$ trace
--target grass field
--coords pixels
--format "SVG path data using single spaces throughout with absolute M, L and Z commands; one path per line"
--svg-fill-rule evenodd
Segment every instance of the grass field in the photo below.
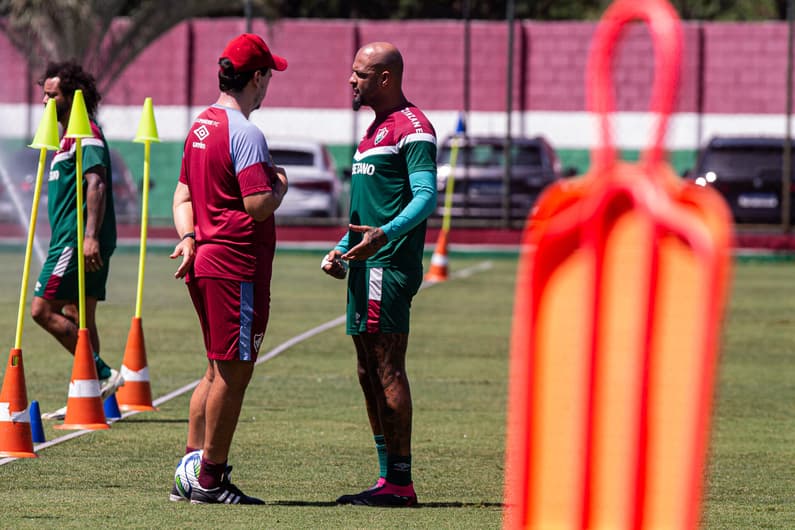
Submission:
M 245 491 L 268 500 L 266 507 L 195 506 L 167 501 L 174 467 L 184 447 L 188 393 L 162 404 L 159 411 L 139 414 L 114 424 L 110 430 L 92 433 L 48 448 L 36 459 L 22 459 L 0 466 L 0 528 L 165 528 L 499 528 L 501 521 L 503 454 L 507 360 L 515 269 L 513 256 L 451 256 L 451 273 L 486 265 L 487 269 L 426 289 L 415 298 L 408 364 L 414 400 L 414 478 L 422 507 L 413 511 L 334 506 L 335 496 L 360 489 L 374 480 L 377 464 L 355 375 L 352 344 L 340 325 L 300 343 L 258 367 L 250 386 L 230 457 L 235 482 Z M 735 266 L 731 307 L 727 318 L 706 491 L 703 528 L 791 528 L 795 519 L 792 466 L 795 454 L 792 402 L 795 379 L 792 328 L 795 324 L 795 268 L 792 263 L 741 263 Z M 153 395 L 158 398 L 199 378 L 204 366 L 198 324 L 183 284 L 171 278 L 174 266 L 163 249 L 150 249 L 147 265 L 143 318 Z M 319 273 L 320 252 L 279 251 L 275 263 L 271 323 L 261 354 L 297 335 L 343 314 L 345 286 Z M 47 412 L 64 405 L 72 363 L 61 347 L 27 318 L 23 346 L 28 395 Z M 112 261 L 109 300 L 99 308 L 104 358 L 118 366 L 134 309 L 137 253 L 119 251 Z M 2 251 L 0 330 L 8 349 L 13 346 L 22 254 Z M 47 440 L 64 436 L 46 423 Z
M 96 432 L 47 449 L 36 459 L 19 460 L 0 467 L 0 526 L 7 528 L 38 527 L 237 528 L 494 528 L 500 526 L 504 407 L 514 259 L 492 259 L 492 270 L 430 288 L 416 298 L 408 365 L 415 405 L 414 452 L 415 480 L 424 509 L 389 511 L 337 507 L 332 502 L 339 494 L 357 491 L 372 482 L 377 473 L 374 450 L 355 373 L 353 345 L 341 326 L 309 339 L 259 366 L 250 385 L 230 458 L 235 482 L 245 491 L 269 500 L 268 507 L 206 507 L 167 502 L 174 467 L 184 447 L 189 393 L 162 405 L 159 411 L 136 415 L 113 425 L 109 431 Z M 151 250 L 147 263 L 143 323 L 154 397 L 162 396 L 200 377 L 205 364 L 198 324 L 183 284 L 171 278 L 175 266 L 162 250 Z M 325 276 L 319 270 L 320 253 L 279 253 L 275 263 L 271 320 L 262 352 L 344 313 L 344 284 Z M 65 403 L 72 358 L 28 318 L 22 343 L 29 399 L 37 399 L 45 412 Z M 99 308 L 103 358 L 119 365 L 134 308 L 137 255 L 118 253 L 112 261 L 109 300 Z M 3 252 L 4 273 L 0 279 L 3 312 L 0 321 L 7 346 L 13 345 L 22 257 Z M 457 270 L 484 262 L 484 257 L 456 262 Z M 64 435 L 47 424 L 47 440 Z

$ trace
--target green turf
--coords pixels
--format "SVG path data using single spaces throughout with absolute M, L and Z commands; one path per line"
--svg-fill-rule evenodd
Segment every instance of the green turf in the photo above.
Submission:
M 408 366 L 414 400 L 414 476 L 422 507 L 413 511 L 334 506 L 333 498 L 354 491 L 372 481 L 378 467 L 355 374 L 352 345 L 340 326 L 299 344 L 258 367 L 248 392 L 231 454 L 235 482 L 248 493 L 266 498 L 266 507 L 195 506 L 167 502 L 173 469 L 183 451 L 189 393 L 163 404 L 159 411 L 139 414 L 98 432 L 46 449 L 38 459 L 24 459 L 0 466 L 0 528 L 166 528 L 499 528 L 501 519 L 504 425 L 508 343 L 516 261 L 510 256 L 451 256 L 451 273 L 491 260 L 490 270 L 438 285 L 419 294 L 415 300 Z M 704 529 L 787 528 L 795 521 L 792 463 L 795 457 L 791 399 L 795 388 L 795 364 L 791 359 L 795 304 L 795 269 L 787 262 L 754 262 L 735 265 L 730 309 L 726 319 L 704 512 Z M 175 265 L 162 249 L 153 249 L 148 257 L 143 319 L 153 392 L 155 399 L 200 377 L 204 363 L 197 321 L 182 283 L 171 278 Z M 295 335 L 343 314 L 344 284 L 323 276 L 317 268 L 321 253 L 279 251 L 275 264 L 271 321 L 263 352 Z M 44 412 L 64 405 L 72 359 L 27 317 L 23 346 L 29 400 L 38 399 Z M 109 300 L 99 307 L 104 358 L 118 366 L 134 308 L 137 254 L 119 252 L 112 261 Z M 18 253 L 2 251 L 0 327 L 7 347 L 13 345 L 22 257 Z M 65 434 L 45 424 L 48 441 Z
M 416 297 L 408 366 L 414 399 L 414 477 L 423 508 L 407 511 L 337 507 L 332 502 L 339 494 L 359 491 L 378 476 L 375 452 L 356 378 L 352 343 L 340 326 L 305 341 L 257 367 L 247 395 L 230 460 L 235 482 L 248 493 L 265 498 L 270 504 L 264 508 L 195 506 L 167 502 L 174 469 L 184 447 L 188 394 L 164 404 L 159 411 L 135 415 L 104 430 L 44 450 L 37 459 L 18 460 L 0 467 L 0 528 L 60 527 L 349 528 L 499 528 L 502 490 L 504 404 L 510 307 L 515 262 L 512 258 L 495 257 L 491 271 L 427 289 Z M 183 283 L 172 278 L 174 265 L 163 250 L 153 250 L 147 260 L 143 325 L 155 399 L 198 378 L 205 364 L 198 324 Z M 344 313 L 345 284 L 322 274 L 318 266 L 323 251 L 314 254 L 280 252 L 275 263 L 271 321 L 262 352 L 298 334 Z M 29 400 L 38 399 L 44 412 L 64 405 L 72 359 L 27 317 L 22 341 Z M 109 299 L 99 307 L 103 357 L 114 365 L 120 364 L 134 306 L 137 255 L 119 252 L 112 261 Z M 7 346 L 13 345 L 22 257 L 3 251 L 4 273 L 0 278 L 1 326 Z M 484 257 L 456 260 L 453 270 L 484 262 Z M 63 435 L 45 422 L 47 440 Z
M 795 425 L 793 421 L 792 402 L 795 389 L 795 372 L 793 330 L 795 323 L 795 269 L 791 263 L 750 263 L 734 268 L 733 297 L 724 332 L 724 343 L 713 433 L 712 458 L 708 473 L 706 528 L 735 529 L 741 528 L 768 529 L 794 528 L 795 508 L 792 499 L 795 483 L 792 467 L 795 460 Z

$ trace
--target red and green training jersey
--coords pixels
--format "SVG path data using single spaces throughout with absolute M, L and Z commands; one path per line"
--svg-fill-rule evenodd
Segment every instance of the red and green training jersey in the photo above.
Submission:
M 76 139 L 63 137 L 59 149 L 53 156 L 48 179 L 48 215 L 52 233 L 50 247 L 77 247 L 77 237 Z M 89 169 L 96 166 L 105 167 L 105 209 L 102 224 L 99 230 L 100 247 L 103 254 L 115 249 L 117 236 L 115 212 L 113 198 L 111 164 L 108 146 L 98 125 L 92 121 L 91 126 L 93 137 L 81 139 L 82 155 L 82 170 L 84 174 Z M 83 223 L 87 221 L 86 204 L 87 192 L 85 178 L 83 184 Z
M 410 103 L 382 118 L 378 118 L 369 126 L 353 158 L 351 188 L 350 223 L 356 225 L 383 226 L 396 217 L 413 198 L 408 175 L 421 171 L 430 171 L 436 174 L 436 133 L 430 122 L 420 110 Z M 376 267 L 393 266 L 403 268 L 421 268 L 427 221 L 422 221 L 405 235 L 390 241 L 373 256 L 364 262 L 352 261 L 351 267 Z M 349 232 L 349 249 L 361 241 L 362 233 Z

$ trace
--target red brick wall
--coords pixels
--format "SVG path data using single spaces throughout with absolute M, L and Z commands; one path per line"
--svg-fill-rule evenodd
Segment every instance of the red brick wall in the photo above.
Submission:
M 527 43 L 527 53 L 524 67 L 527 71 L 525 85 L 527 108 L 533 110 L 579 111 L 583 109 L 585 104 L 584 76 L 590 40 L 596 25 L 587 23 L 549 23 L 527 22 L 522 27 Z
M 714 113 L 727 112 L 750 113 L 785 113 L 786 105 L 787 26 L 781 23 L 766 23 L 754 24 L 705 24 L 704 111 Z
M 158 39 L 142 52 L 103 96 L 103 104 L 126 105 L 140 106 L 145 97 L 153 97 L 154 104 L 183 105 L 187 104 L 187 82 L 189 54 L 189 25 L 181 24 Z
M 28 83 L 28 77 L 26 64 L 22 59 L 21 55 L 14 49 L 4 33 L 0 32 L 0 69 L 3 73 L 0 83 L 0 103 L 19 103 L 27 101 Z M 35 91 L 35 96 L 38 100 L 40 97 L 39 91 Z
M 409 99 L 426 110 L 461 110 L 464 105 L 464 24 L 459 21 L 410 21 L 286 20 L 271 25 L 256 21 L 253 30 L 264 35 L 273 49 L 288 59 L 290 66 L 270 88 L 268 103 L 271 107 L 314 108 L 347 108 L 351 93 L 347 83 L 356 46 L 375 40 L 392 40 L 402 51 L 406 64 L 404 88 Z M 678 111 L 714 113 L 779 114 L 785 112 L 787 29 L 785 23 L 686 23 L 682 78 Z M 196 19 L 179 25 L 152 44 L 125 72 L 105 95 L 105 104 L 139 105 L 147 95 L 158 105 L 205 105 L 217 98 L 216 58 L 229 38 L 245 29 L 244 19 Z M 513 108 L 521 110 L 585 111 L 585 64 L 595 24 L 587 22 L 544 23 L 525 20 L 515 25 Z M 506 103 L 507 24 L 501 22 L 471 22 L 470 111 L 501 111 Z M 648 106 L 653 71 L 653 47 L 644 26 L 628 28 L 613 64 L 618 110 L 643 112 Z M 27 99 L 28 84 L 25 64 L 4 35 L 0 34 L 0 68 L 5 72 L 0 87 L 0 103 L 24 103 Z M 36 87 L 31 98 L 36 102 L 40 98 Z

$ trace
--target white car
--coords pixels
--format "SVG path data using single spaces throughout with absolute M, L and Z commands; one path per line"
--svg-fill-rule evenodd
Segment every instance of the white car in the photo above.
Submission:
M 20 148 L 9 153 L 0 154 L 0 221 L 5 220 L 19 221 L 18 209 L 28 214 L 32 202 L 40 153 L 38 149 Z M 120 152 L 111 148 L 112 185 L 117 224 L 139 224 L 141 214 L 139 202 L 140 188 L 135 183 L 131 172 Z M 48 152 L 41 192 L 41 210 L 46 216 L 47 208 L 47 180 L 52 154 Z M 5 186 L 13 186 L 14 198 Z M 12 201 L 16 201 L 19 206 L 15 207 Z M 154 187 L 152 182 L 150 188 Z
M 285 168 L 289 185 L 288 192 L 276 213 L 277 216 L 303 217 L 338 217 L 340 210 L 340 196 L 342 187 L 336 172 L 334 161 L 326 146 L 321 143 L 312 141 L 286 140 L 273 139 L 268 141 L 269 151 L 275 164 Z

